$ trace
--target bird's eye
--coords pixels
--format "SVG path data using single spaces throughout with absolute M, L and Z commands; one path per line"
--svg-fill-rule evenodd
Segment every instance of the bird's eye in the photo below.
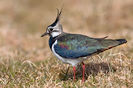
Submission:
M 53 31 L 53 28 L 48 29 L 51 31 Z

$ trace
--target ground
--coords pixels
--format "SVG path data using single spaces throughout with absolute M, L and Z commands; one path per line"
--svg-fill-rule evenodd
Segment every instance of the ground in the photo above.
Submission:
M 132 37 L 133 33 L 133 27 L 132 23 L 133 17 L 133 0 L 127 0 L 123 1 L 119 0 L 86 0 L 82 1 L 76 0 L 65 0 L 67 1 L 58 0 L 55 2 L 51 0 L 18 0 L 11 0 L 13 1 L 5 0 L 1 0 L 0 3 L 0 88 L 61 88 L 82 88 L 80 87 L 86 88 L 90 87 L 91 88 L 133 88 L 133 54 L 132 56 L 133 50 L 133 41 Z M 85 61 L 86 67 L 85 77 L 86 79 L 84 83 L 82 83 L 82 71 L 80 63 L 77 67 L 76 77 L 76 81 L 72 80 L 73 75 L 72 66 L 67 64 L 65 64 L 60 61 L 54 56 L 49 48 L 48 43 L 48 37 L 40 37 L 45 31 L 47 26 L 52 23 L 55 19 L 56 15 L 56 8 L 62 8 L 63 6 L 63 10 L 61 20 L 62 25 L 65 32 L 82 34 L 92 37 L 96 37 L 100 38 L 103 37 L 108 36 L 108 38 L 116 39 L 123 38 L 127 39 L 127 44 L 122 45 L 102 53 L 98 55 L 93 56 L 89 58 Z M 66 77 L 66 72 L 68 67 L 70 68 Z

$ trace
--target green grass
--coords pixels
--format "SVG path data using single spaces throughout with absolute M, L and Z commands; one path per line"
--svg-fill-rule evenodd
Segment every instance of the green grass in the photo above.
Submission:
M 17 88 L 28 87 L 43 87 L 41 88 L 47 87 L 51 88 L 54 87 L 58 87 L 62 88 L 63 87 L 68 88 L 87 87 L 95 88 L 99 87 L 103 88 L 108 87 L 116 87 L 114 88 L 121 87 L 125 87 L 129 88 L 133 87 L 132 81 L 133 77 L 133 69 L 130 61 L 133 59 L 129 58 L 125 58 L 125 55 L 117 54 L 116 55 L 110 54 L 110 55 L 108 54 L 112 52 L 108 52 L 101 54 L 97 56 L 94 56 L 85 62 L 86 66 L 86 70 L 85 77 L 86 79 L 84 83 L 82 83 L 82 69 L 80 65 L 77 68 L 76 77 L 76 81 L 73 81 L 72 76 L 73 78 L 73 73 L 71 65 L 67 75 L 66 77 L 65 73 L 66 71 L 69 66 L 62 63 L 55 58 L 53 57 L 43 61 L 37 61 L 33 62 L 29 60 L 25 60 L 24 58 L 20 59 L 17 60 L 12 58 L 2 59 L 0 65 L 0 83 L 1 87 L 8 87 L 12 88 L 17 87 Z

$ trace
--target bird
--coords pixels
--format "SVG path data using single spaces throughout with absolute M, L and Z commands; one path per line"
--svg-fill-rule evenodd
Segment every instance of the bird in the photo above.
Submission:
M 99 54 L 100 53 L 104 51 L 120 45 L 121 45 L 128 42 L 127 41 L 126 39 L 107 39 L 107 37 L 99 38 L 94 38 L 84 35 L 80 34 L 76 34 L 68 33 L 64 32 L 63 29 L 62 25 L 60 21 L 61 16 L 62 12 L 62 8 L 61 10 L 57 9 L 57 16 L 55 20 L 52 24 L 47 27 L 45 33 L 44 33 L 40 36 L 43 37 L 47 35 L 49 35 L 49 46 L 54 55 L 60 60 L 64 63 L 69 64 L 73 66 L 73 80 L 77 79 L 76 78 L 75 73 L 76 75 L 76 68 L 78 64 L 82 64 L 82 70 L 83 68 L 82 75 L 82 80 L 84 83 L 85 79 L 85 65 L 83 61 L 87 60 L 87 59 L 93 55 Z

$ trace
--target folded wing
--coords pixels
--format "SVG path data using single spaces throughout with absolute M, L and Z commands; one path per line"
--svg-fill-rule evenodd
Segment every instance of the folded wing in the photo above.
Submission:
M 126 40 L 124 39 L 119 39 L 115 40 L 111 39 L 99 38 L 91 38 L 87 36 L 76 34 L 68 34 L 61 36 L 58 40 L 57 44 L 54 47 L 56 53 L 65 58 L 72 59 L 83 57 L 90 56 L 93 54 L 99 53 L 109 49 L 113 47 L 117 46 L 121 44 L 126 43 Z

